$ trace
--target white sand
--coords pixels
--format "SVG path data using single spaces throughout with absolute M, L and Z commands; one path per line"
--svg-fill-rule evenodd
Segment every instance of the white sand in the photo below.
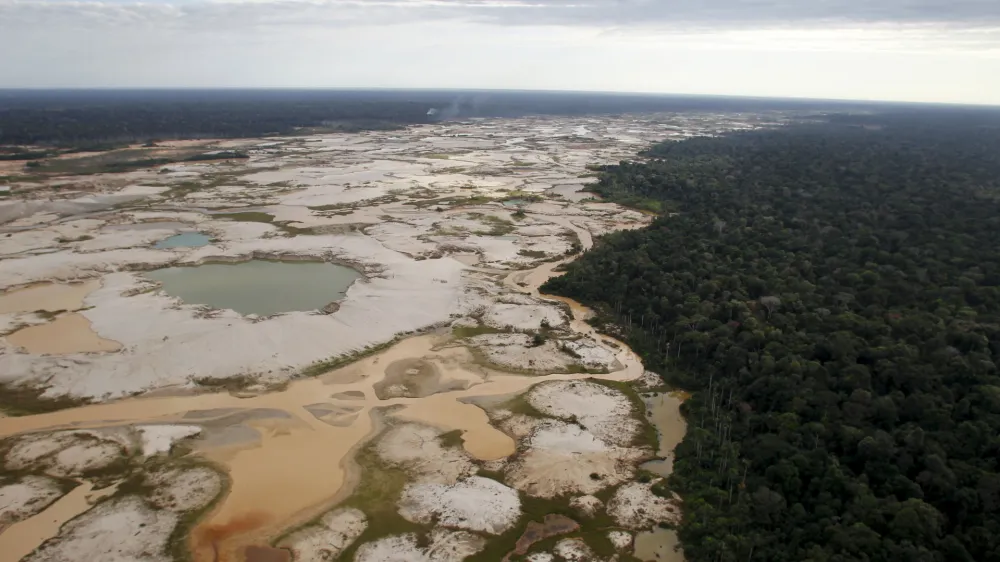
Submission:
M 123 498 L 104 502 L 64 525 L 58 537 L 48 542 L 26 558 L 24 562 L 53 562 L 73 560 L 91 560 L 105 562 L 168 562 L 172 559 L 166 552 L 168 539 L 177 523 L 177 516 L 171 512 L 151 510 L 143 501 L 133 495 Z
M 643 450 L 611 446 L 579 426 L 556 421 L 547 421 L 540 424 L 526 441 L 525 452 L 506 467 L 505 481 L 512 486 L 534 496 L 548 498 L 569 494 L 593 494 L 607 487 L 619 484 L 631 478 L 634 473 L 634 462 L 647 454 Z
M 485 545 L 484 539 L 468 532 L 436 529 L 430 533 L 430 545 L 425 548 L 418 546 L 417 536 L 412 533 L 387 537 L 362 545 L 358 550 L 355 557 L 355 562 L 460 562 L 480 551 Z
M 197 435 L 202 431 L 199 426 L 183 425 L 149 425 L 137 427 L 141 437 L 142 454 L 147 457 L 163 453 L 168 453 L 176 441 Z
M 541 413 L 563 419 L 573 419 L 607 443 L 623 446 L 629 445 L 642 425 L 631 417 L 633 407 L 628 398 L 621 392 L 600 384 L 584 381 L 556 381 L 535 386 L 527 395 L 527 401 Z
M 359 510 L 352 508 L 340 508 L 325 514 L 318 523 L 296 531 L 282 541 L 280 546 L 292 551 L 294 559 L 299 562 L 316 562 L 337 560 L 341 552 L 355 541 L 368 526 L 367 516 Z
M 610 541 L 618 551 L 626 551 L 631 547 L 633 540 L 631 533 L 624 531 L 615 530 L 608 532 L 608 538 Z
M 222 477 L 216 472 L 206 467 L 196 467 L 187 469 L 171 469 L 155 472 L 148 475 L 148 480 L 155 488 L 150 497 L 150 502 L 159 508 L 177 512 L 193 511 L 205 507 L 222 492 L 223 486 Z
M 0 486 L 0 528 L 37 514 L 54 501 L 64 494 L 55 480 L 39 476 L 26 476 L 18 481 Z
M 415 482 L 421 483 L 454 484 L 464 477 L 474 474 L 477 468 L 460 448 L 444 448 L 438 437 L 441 432 L 434 428 L 416 424 L 402 424 L 389 429 L 378 443 L 376 449 L 380 458 L 391 465 L 402 466 L 412 475 Z
M 574 538 L 563 539 L 555 544 L 554 551 L 560 558 L 569 562 L 599 562 L 593 551 L 585 542 L 580 539 Z
M 676 522 L 680 515 L 680 510 L 675 501 L 662 498 L 654 494 L 651 490 L 652 485 L 660 481 L 659 479 L 647 483 L 635 482 L 630 482 L 621 486 L 608 502 L 607 511 L 621 526 L 634 530 L 643 530 L 648 529 L 660 522 Z
M 428 483 L 409 485 L 405 488 L 399 503 L 399 513 L 409 521 L 426 524 L 434 522 L 444 526 L 499 535 L 514 525 L 520 516 L 520 502 L 517 492 L 492 479 L 480 477 L 471 477 L 455 484 L 447 485 Z

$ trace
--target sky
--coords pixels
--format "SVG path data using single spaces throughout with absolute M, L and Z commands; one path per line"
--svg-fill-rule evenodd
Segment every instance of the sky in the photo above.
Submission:
M 459 88 L 611 91 L 1000 104 L 1000 0 L 142 0 L 0 0 L 0 87 L 222 87 Z

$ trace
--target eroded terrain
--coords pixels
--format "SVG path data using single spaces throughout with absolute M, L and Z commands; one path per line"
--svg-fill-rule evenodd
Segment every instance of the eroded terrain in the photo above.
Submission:
M 0 560 L 359 560 L 682 560 L 668 525 L 680 515 L 679 500 L 665 488 L 672 450 L 684 430 L 678 404 L 626 346 L 592 330 L 579 304 L 538 294 L 538 287 L 601 234 L 648 223 L 642 213 L 593 200 L 582 188 L 595 177 L 587 166 L 630 158 L 648 142 L 752 125 L 757 117 L 709 116 L 486 120 L 376 132 L 204 143 L 206 150 L 243 150 L 249 158 L 172 165 L 127 173 L 51 177 L 15 184 L 13 198 L 0 202 L 0 399 L 7 417 L 0 417 Z M 152 270 L 254 261 L 323 261 L 356 269 L 343 297 L 310 311 L 291 304 L 266 317 L 180 300 L 144 273 Z M 284 293 L 325 289 L 275 277 L 245 293 L 244 300 L 281 299 Z M 224 271 L 200 283 L 238 284 L 242 274 Z

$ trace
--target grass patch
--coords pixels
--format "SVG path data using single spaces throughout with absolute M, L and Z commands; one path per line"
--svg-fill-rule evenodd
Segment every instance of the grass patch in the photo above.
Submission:
M 56 311 L 40 310 L 42 309 L 32 312 L 37 316 L 45 320 L 50 321 L 54 319 L 61 314 L 67 312 L 65 309 L 55 310 Z
M 300 227 L 292 226 L 292 223 L 297 221 L 283 221 L 272 223 L 273 224 L 282 231 L 292 236 L 305 235 L 313 235 L 317 233 L 313 227 Z
M 641 429 L 634 439 L 632 445 L 639 447 L 645 446 L 649 447 L 654 451 L 658 451 L 659 441 L 659 436 L 654 426 L 647 420 L 645 403 L 637 391 L 627 382 L 596 379 L 590 379 L 591 382 L 616 390 L 628 398 L 631 404 L 631 417 L 640 422 Z
M 421 525 L 409 522 L 397 513 L 397 505 L 404 487 L 410 479 L 408 475 L 403 469 L 387 466 L 379 459 L 372 446 L 368 446 L 359 453 L 356 459 L 361 468 L 363 477 L 354 493 L 342 503 L 339 507 L 354 507 L 364 512 L 368 519 L 368 526 L 355 542 L 341 553 L 339 560 L 353 560 L 356 550 L 361 544 L 391 535 L 413 532 L 422 533 L 426 528 Z
M 162 195 L 168 199 L 182 199 L 190 194 L 201 190 L 207 187 L 198 182 L 192 181 L 187 181 L 174 185 Z
M 452 332 L 453 337 L 457 339 L 462 339 L 481 335 L 501 333 L 506 333 L 506 331 L 482 324 L 474 327 L 460 326 L 453 327 Z
M 254 379 L 248 375 L 237 375 L 230 377 L 196 377 L 191 381 L 200 386 L 216 392 L 226 391 L 231 392 L 235 392 L 243 390 L 254 383 Z
M 493 202 L 493 198 L 481 195 L 466 197 L 458 197 L 456 196 L 433 199 L 427 199 L 419 201 L 412 201 L 405 203 L 422 209 L 427 207 L 442 206 L 458 207 L 466 205 L 480 205 Z
M 267 223 L 273 223 L 275 216 L 270 214 L 261 212 L 237 212 L 235 213 L 226 213 L 211 215 L 215 218 L 227 219 L 235 221 Z
M 249 211 L 247 212 L 226 213 L 211 215 L 215 218 L 218 218 L 244 222 L 255 222 L 269 224 L 274 226 L 283 232 L 292 236 L 303 235 L 313 235 L 317 232 L 311 227 L 300 228 L 292 225 L 295 221 L 274 221 L 274 215 L 256 211 Z
M 29 164 L 46 173 L 64 175 L 87 175 L 101 173 L 118 173 L 184 162 L 192 162 L 237 159 L 245 159 L 249 157 L 245 152 L 234 150 L 212 151 L 206 152 L 198 148 L 177 150 L 168 155 L 163 155 L 151 150 L 156 147 L 148 146 L 142 148 L 114 150 L 107 151 L 97 155 L 58 159 L 30 160 Z
M 520 249 L 518 254 L 522 256 L 534 259 L 540 259 L 544 258 L 548 256 L 545 252 L 534 250 Z
M 503 236 L 515 231 L 515 224 L 511 221 L 491 215 L 485 215 L 478 218 L 481 222 L 490 227 L 490 229 L 485 231 L 476 231 L 474 234 L 486 236 Z
M 462 436 L 464 432 L 461 430 L 454 430 L 442 434 L 438 437 L 443 447 L 452 448 L 462 447 L 464 443 Z
M 298 377 L 313 377 L 318 376 L 335 369 L 357 361 L 386 349 L 397 343 L 401 338 L 398 336 L 391 340 L 377 345 L 370 345 L 361 350 L 339 356 L 326 360 L 316 362 L 306 367 L 299 373 Z

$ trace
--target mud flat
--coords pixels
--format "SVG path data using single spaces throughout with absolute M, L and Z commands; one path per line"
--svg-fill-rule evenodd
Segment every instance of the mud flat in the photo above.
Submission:
M 32 312 L 40 310 L 51 312 L 80 309 L 86 297 L 101 286 L 99 281 L 88 281 L 74 284 L 45 283 L 24 288 L 17 289 L 0 294 L 0 314 L 23 312 Z
M 56 355 L 91 352 L 106 352 L 115 351 L 121 348 L 121 343 L 100 337 L 93 329 L 90 321 L 81 314 L 74 313 L 60 316 L 49 323 L 24 328 L 8 335 L 7 339 L 11 344 L 25 348 L 29 353 Z

